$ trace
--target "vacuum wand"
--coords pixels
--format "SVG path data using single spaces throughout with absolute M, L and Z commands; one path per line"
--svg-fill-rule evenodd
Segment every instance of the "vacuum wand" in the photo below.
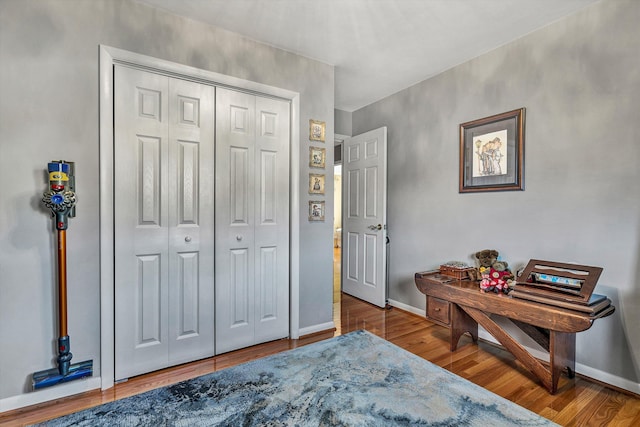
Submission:
M 59 301 L 59 331 L 58 346 L 59 354 L 57 359 L 60 375 L 67 375 L 69 371 L 70 363 L 72 356 L 70 352 L 70 345 L 67 327 L 67 285 L 66 262 L 66 230 L 58 230 L 58 265 L 59 293 L 58 297 Z
M 34 373 L 32 379 L 33 390 L 93 375 L 93 361 L 90 360 L 71 365 L 72 354 L 70 350 L 70 339 L 68 334 L 67 315 L 67 279 L 66 246 L 66 231 L 68 227 L 68 217 L 75 217 L 76 196 L 74 190 L 75 184 L 73 170 L 73 163 L 62 161 L 48 163 L 50 189 L 43 194 L 43 202 L 52 211 L 52 215 L 55 219 L 58 239 L 57 251 L 58 281 L 58 313 L 59 327 L 57 369 L 50 369 Z

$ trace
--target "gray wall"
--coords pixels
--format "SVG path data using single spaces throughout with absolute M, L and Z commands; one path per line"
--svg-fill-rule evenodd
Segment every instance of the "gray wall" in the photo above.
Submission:
M 56 327 L 55 236 L 48 213 L 41 205 L 40 198 L 47 187 L 46 164 L 53 159 L 76 161 L 78 217 L 70 220 L 68 235 L 69 324 L 74 362 L 93 358 L 95 374 L 99 374 L 100 344 L 98 173 L 99 114 L 98 45 L 103 44 L 300 93 L 300 142 L 300 176 L 300 219 L 300 328 L 332 322 L 332 236 L 333 200 L 327 196 L 327 220 L 323 223 L 308 224 L 308 119 L 327 121 L 327 141 L 333 141 L 334 72 L 333 67 L 248 40 L 235 34 L 182 18 L 126 0 L 0 0 L 0 204 L 0 344 L 0 399 L 25 393 L 31 372 L 54 367 Z M 333 192 L 333 172 L 327 167 L 327 195 Z M 327 165 L 333 164 L 333 150 L 328 150 Z
M 424 310 L 424 296 L 415 289 L 413 274 L 454 259 L 473 263 L 472 253 L 485 248 L 495 248 L 516 270 L 533 258 L 599 266 L 605 268 L 595 291 L 610 296 L 617 309 L 613 316 L 596 322 L 591 329 L 577 336 L 577 362 L 586 366 L 589 373 L 608 380 L 617 377 L 621 385 L 640 391 L 640 288 L 637 279 L 640 275 L 640 144 L 637 127 L 640 119 L 640 2 L 633 0 L 605 0 L 585 10 L 353 113 L 353 135 L 388 125 L 388 214 L 391 243 L 390 276 L 390 298 Z M 459 152 L 459 124 L 526 106 L 525 192 L 458 194 Z
M 352 136 L 352 113 L 343 110 L 335 109 L 334 111 L 335 129 L 335 133 L 338 134 L 348 136 Z

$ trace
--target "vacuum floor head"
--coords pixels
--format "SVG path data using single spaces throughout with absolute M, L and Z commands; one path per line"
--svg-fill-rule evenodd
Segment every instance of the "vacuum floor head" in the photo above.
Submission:
M 34 373 L 32 377 L 32 384 L 33 390 L 36 390 L 85 377 L 93 376 L 93 359 L 70 365 L 68 373 L 65 375 L 61 375 L 58 368 L 54 368 Z

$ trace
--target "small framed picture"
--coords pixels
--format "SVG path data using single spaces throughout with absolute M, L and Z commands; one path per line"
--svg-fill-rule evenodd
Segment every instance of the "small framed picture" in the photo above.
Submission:
M 309 148 L 309 166 L 313 168 L 320 168 L 325 169 L 326 152 L 325 148 L 312 147 Z
M 309 221 L 325 221 L 325 201 L 309 201 Z
M 309 194 L 318 194 L 325 195 L 325 174 L 309 174 Z
M 317 121 L 312 119 L 308 121 L 310 126 L 309 131 L 309 140 L 314 141 L 325 142 L 325 121 Z

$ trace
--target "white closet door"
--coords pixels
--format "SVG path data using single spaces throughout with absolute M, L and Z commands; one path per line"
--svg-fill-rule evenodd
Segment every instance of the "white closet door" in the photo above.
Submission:
M 239 92 L 218 88 L 216 103 L 217 118 L 216 135 L 216 352 L 220 353 L 288 336 L 289 312 L 289 125 L 289 104 L 284 101 L 262 98 Z
M 289 163 L 289 136 L 290 122 L 288 102 L 268 98 L 256 97 L 256 171 L 257 175 L 254 194 L 256 211 L 255 216 L 255 239 L 256 257 L 255 286 L 256 309 L 255 344 L 289 336 Z
M 169 280 L 168 303 L 169 325 L 169 364 L 173 365 L 207 357 L 214 355 L 214 136 L 214 87 L 170 78 L 169 85 L 169 179 L 168 188 L 169 210 Z
M 213 88 L 118 66 L 115 72 L 115 150 L 114 154 L 115 282 L 115 366 L 116 380 L 163 368 L 175 364 L 213 355 L 214 263 L 213 188 L 213 126 Z

